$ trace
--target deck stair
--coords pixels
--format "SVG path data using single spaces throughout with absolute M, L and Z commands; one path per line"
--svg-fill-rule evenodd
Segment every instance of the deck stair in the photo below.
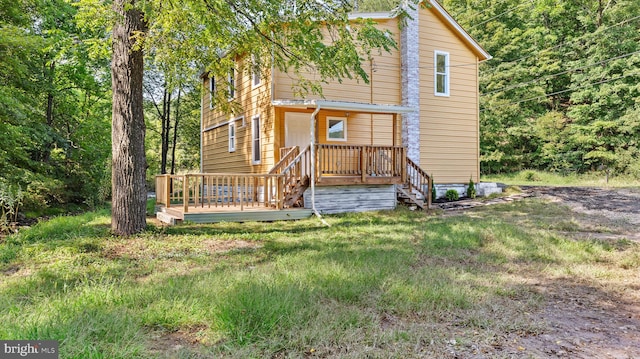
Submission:
M 296 179 L 289 183 L 285 184 L 285 193 L 284 206 L 285 208 L 298 207 L 304 207 L 303 199 L 303 195 L 305 191 L 309 186 L 310 182 L 308 176 L 304 176 L 303 178 Z
M 425 198 L 419 193 L 411 189 L 409 185 L 397 185 L 396 188 L 398 202 L 402 203 L 406 205 L 410 206 L 414 205 L 424 210 L 427 205 L 425 202 Z
M 428 209 L 431 207 L 432 199 L 432 192 L 433 182 L 431 177 L 419 165 L 408 158 L 406 158 L 405 168 L 406 172 L 406 180 L 404 184 L 396 186 L 397 198 L 400 203 L 404 203 L 410 205 L 415 205 L 423 209 Z
M 180 223 L 184 220 L 184 214 L 177 210 L 172 208 L 166 208 L 163 206 L 159 206 L 161 207 L 156 207 L 156 218 L 162 222 L 170 225 L 174 225 Z

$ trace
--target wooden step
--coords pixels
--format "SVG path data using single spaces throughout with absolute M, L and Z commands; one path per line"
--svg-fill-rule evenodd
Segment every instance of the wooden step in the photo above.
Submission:
M 416 194 L 411 191 L 407 186 L 397 186 L 396 189 L 398 201 L 406 204 L 415 205 L 421 208 L 421 209 L 425 209 L 425 204 L 423 199 L 418 198 Z

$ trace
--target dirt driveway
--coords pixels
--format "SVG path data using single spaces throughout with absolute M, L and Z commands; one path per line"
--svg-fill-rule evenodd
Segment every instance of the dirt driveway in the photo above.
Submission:
M 545 198 L 568 206 L 574 211 L 585 215 L 589 222 L 581 221 L 586 228 L 585 235 L 590 235 L 594 238 L 623 238 L 640 241 L 640 189 L 614 189 L 579 187 L 522 187 L 525 191 L 539 198 Z M 606 226 L 613 234 L 608 235 L 597 230 L 589 232 L 589 228 L 594 229 L 596 225 Z
M 640 358 L 640 270 L 635 267 L 624 270 L 625 274 L 622 278 L 614 280 L 602 272 L 602 277 L 586 280 L 570 273 L 560 278 L 549 279 L 534 273 L 523 278 L 533 291 L 540 294 L 544 299 L 542 310 L 532 314 L 531 319 L 544 324 L 545 330 L 539 335 L 513 335 L 504 339 L 507 344 L 493 352 L 489 357 L 529 358 Z M 615 189 L 568 187 L 524 187 L 525 191 L 537 197 L 567 206 L 576 227 L 562 233 L 577 240 L 596 240 L 611 243 L 613 247 L 634 241 L 640 242 L 640 189 Z

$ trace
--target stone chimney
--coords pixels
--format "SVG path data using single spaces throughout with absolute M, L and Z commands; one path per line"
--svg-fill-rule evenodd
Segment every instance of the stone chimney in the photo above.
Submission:
M 403 145 L 407 147 L 407 156 L 412 160 L 418 164 L 420 163 L 420 112 L 419 55 L 419 4 L 415 4 L 409 5 L 405 4 L 409 16 L 406 20 L 406 24 L 401 30 L 400 40 L 401 60 L 402 69 L 401 74 L 402 105 L 415 108 L 418 111 L 402 115 L 402 137 Z

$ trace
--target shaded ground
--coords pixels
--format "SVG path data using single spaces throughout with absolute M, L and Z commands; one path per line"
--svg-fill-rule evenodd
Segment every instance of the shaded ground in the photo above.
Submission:
M 620 267 L 624 274 L 622 280 L 608 280 L 606 272 L 593 280 L 578 279 L 570 273 L 564 277 L 550 278 L 534 273 L 518 274 L 530 289 L 544 298 L 543 309 L 531 315 L 531 320 L 542 323 L 545 327 L 540 334 L 514 334 L 504 337 L 487 355 L 462 354 L 458 357 L 477 357 L 590 358 L 640 358 L 640 273 L 637 269 L 625 270 L 625 263 L 610 263 L 614 267 Z M 571 225 L 558 226 L 551 223 L 550 230 L 559 232 L 577 240 L 593 240 L 606 241 L 613 246 L 623 246 L 630 241 L 640 241 L 640 189 L 613 189 L 570 187 L 524 187 L 525 192 L 542 199 L 566 205 L 569 212 L 566 217 L 571 219 Z

